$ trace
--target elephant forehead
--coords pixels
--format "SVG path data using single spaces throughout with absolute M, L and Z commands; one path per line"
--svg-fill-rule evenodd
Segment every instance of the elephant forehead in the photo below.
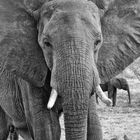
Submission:
M 91 9 L 91 7 L 90 3 L 89 5 L 87 1 L 83 0 L 84 1 L 79 0 L 75 1 L 76 0 L 60 0 L 56 1 L 52 1 L 48 3 L 47 1 L 42 7 L 42 13 L 44 13 L 57 10 L 68 11 L 75 11 L 85 13 L 85 11 L 90 11 Z M 93 11 L 91 12 L 98 13 L 98 9 L 96 5 L 93 3 L 92 4 L 92 9 Z
M 62 0 L 64 1 L 53 1 L 44 4 L 41 10 L 41 20 L 46 26 L 45 25 L 46 30 L 43 30 L 50 32 L 51 36 L 55 31 L 55 37 L 57 31 L 60 33 L 64 34 L 65 31 L 73 35 L 74 31 L 76 34 L 77 33 L 79 32 L 75 32 L 77 30 L 83 31 L 83 35 L 89 28 L 91 33 L 92 31 L 92 35 L 96 35 L 101 34 L 100 21 L 100 19 L 98 9 L 95 4 L 87 2 L 87 1 L 82 2 L 80 1 L 72 1 L 68 0 L 66 1 Z M 61 35 L 60 38 L 62 37 Z M 61 33 L 60 31 L 61 29 Z M 64 32 L 62 32 L 63 30 Z

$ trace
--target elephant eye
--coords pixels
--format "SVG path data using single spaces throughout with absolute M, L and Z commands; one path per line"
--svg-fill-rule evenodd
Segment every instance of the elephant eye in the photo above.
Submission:
M 44 44 L 46 48 L 47 47 L 52 48 L 52 47 L 51 43 L 47 40 L 44 40 Z
M 95 41 L 94 44 L 96 46 L 97 46 L 101 43 L 101 39 L 100 41 L 99 39 Z
M 46 41 L 44 43 L 46 47 L 47 47 L 51 48 L 52 46 L 50 42 Z

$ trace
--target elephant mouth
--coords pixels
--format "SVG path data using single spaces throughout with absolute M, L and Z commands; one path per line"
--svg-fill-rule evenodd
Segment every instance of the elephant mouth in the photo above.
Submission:
M 112 103 L 112 101 L 105 95 L 100 86 L 101 85 L 98 85 L 95 90 L 96 90 L 96 94 L 98 95 L 102 102 L 106 104 L 108 106 L 110 106 Z M 56 101 L 58 96 L 58 92 L 54 89 L 52 89 L 51 93 L 47 106 L 48 109 L 51 109 L 54 105 Z

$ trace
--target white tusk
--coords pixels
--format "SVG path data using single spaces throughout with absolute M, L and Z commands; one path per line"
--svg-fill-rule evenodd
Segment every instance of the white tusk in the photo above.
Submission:
M 99 84 L 96 88 L 96 90 L 95 90 L 97 95 L 98 95 L 102 102 L 103 102 L 109 106 L 112 104 L 111 98 L 110 100 L 102 90 Z
M 56 101 L 58 94 L 56 90 L 54 89 L 52 89 L 51 93 L 47 106 L 48 109 L 51 109 L 54 105 Z

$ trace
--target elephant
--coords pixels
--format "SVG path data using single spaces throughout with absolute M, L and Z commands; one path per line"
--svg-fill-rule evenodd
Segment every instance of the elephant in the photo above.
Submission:
M 110 81 L 103 84 L 100 84 L 101 87 L 103 91 L 108 91 L 108 98 L 112 99 L 113 104 L 111 105 L 114 106 L 116 105 L 116 103 L 117 89 L 122 89 L 127 91 L 128 93 L 129 104 L 131 104 L 131 99 L 129 86 L 127 80 L 123 78 L 112 78 Z M 96 93 L 96 101 L 98 104 L 98 96 Z
M 119 73 L 127 66 L 135 60 L 140 54 L 140 42 L 139 38 L 140 34 L 140 0 L 115 0 L 109 4 L 107 8 L 104 8 L 104 0 L 51 0 L 2 0 L 0 2 L 0 88 L 0 104 L 3 114 L 0 118 L 0 138 L 4 140 L 6 133 L 6 121 L 4 116 L 8 116 L 12 121 L 17 130 L 18 134 L 22 135 L 24 139 L 43 140 L 60 140 L 60 132 L 59 113 L 63 108 L 66 136 L 66 140 L 103 140 L 103 136 L 100 122 L 97 114 L 94 96 L 91 95 L 92 91 L 97 92 L 103 101 L 108 101 L 100 87 L 99 83 L 104 83 Z

